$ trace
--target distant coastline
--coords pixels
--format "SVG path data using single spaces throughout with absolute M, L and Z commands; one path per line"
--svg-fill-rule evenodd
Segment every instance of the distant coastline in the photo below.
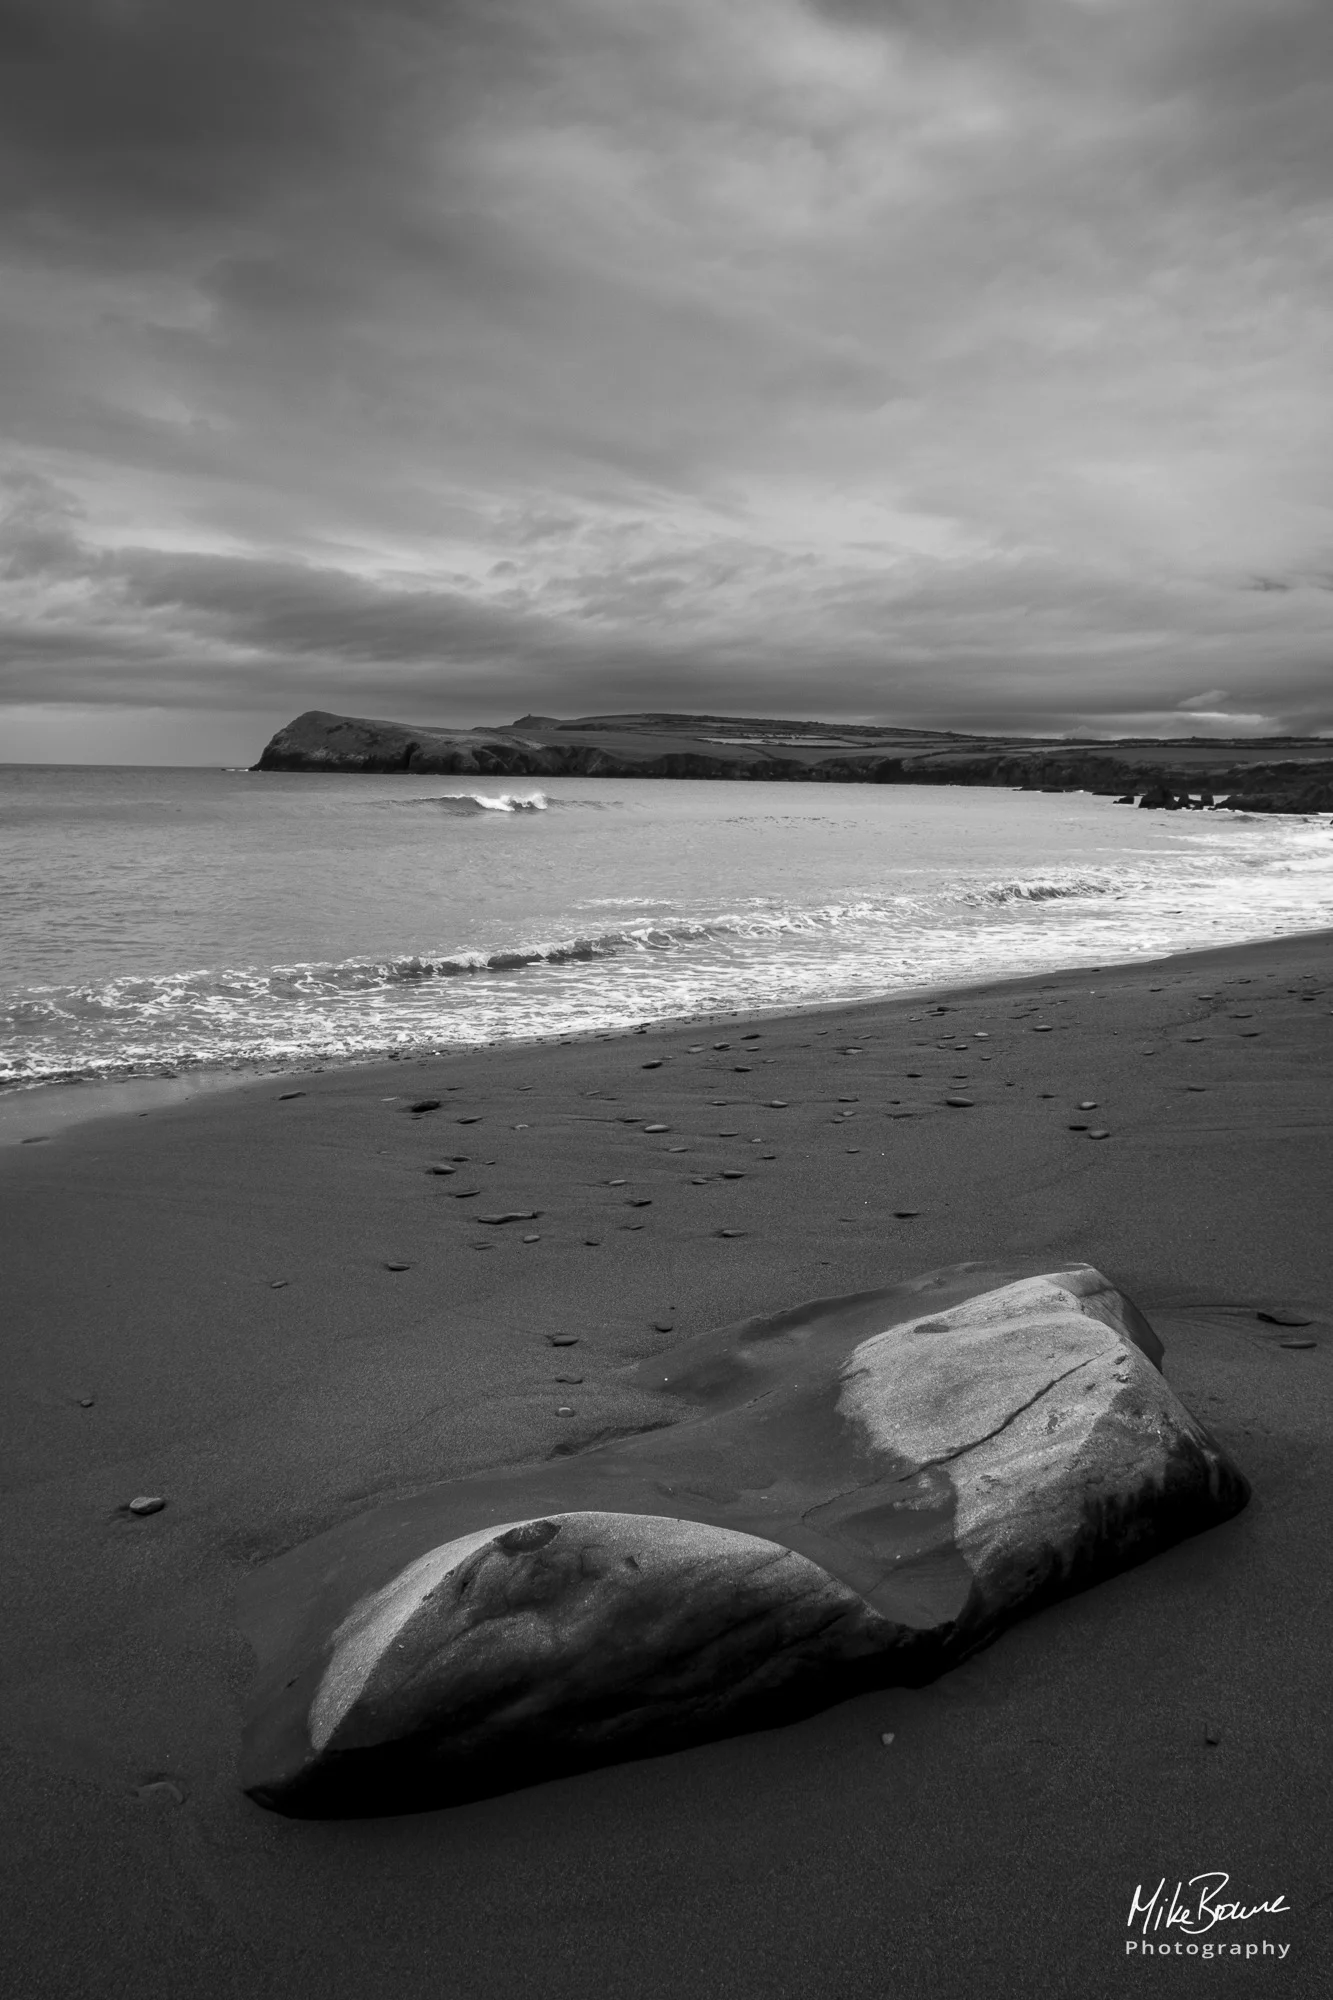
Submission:
M 1055 792 L 1085 791 L 1163 810 L 1224 805 L 1231 810 L 1290 813 L 1333 813 L 1333 742 L 1323 738 L 1074 740 L 1064 741 L 800 721 L 655 713 L 562 719 L 531 715 L 497 728 L 426 727 L 311 710 L 277 731 L 252 769 L 260 771 L 535 777 L 673 778 L 754 781 L 986 786 Z

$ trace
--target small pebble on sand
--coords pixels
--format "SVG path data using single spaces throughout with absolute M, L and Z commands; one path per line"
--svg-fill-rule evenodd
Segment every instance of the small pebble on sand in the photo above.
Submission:
M 658 1320 L 652 1323 L 654 1330 L 665 1333 L 670 1332 L 674 1330 L 674 1322 L 662 1320 Z
M 411 1267 L 407 1262 L 397 1261 L 386 1261 L 383 1267 L 387 1270 L 393 1272 L 402 1272 L 407 1270 Z
M 1102 1128 L 1098 1128 L 1089 1130 L 1089 1136 L 1091 1139 L 1098 1140 L 1104 1139 L 1110 1136 L 1109 1130 Z
M 443 1100 L 426 1098 L 410 1104 L 409 1109 L 412 1114 L 422 1114 L 440 1108 Z
M 648 1133 L 663 1133 L 667 1132 L 671 1129 L 667 1124 L 661 1123 L 651 1123 L 644 1126 L 644 1130 Z
M 556 1347 L 565 1347 L 577 1344 L 580 1337 L 568 1334 L 548 1334 L 546 1338 L 550 1344 Z
M 732 1238 L 744 1236 L 746 1232 L 739 1229 L 723 1228 L 725 1229 L 719 1229 L 716 1233 L 719 1237 L 728 1238 Z
M 306 1094 L 303 1090 L 287 1091 L 280 1094 L 279 1101 L 287 1101 L 302 1097 Z
M 127 1509 L 130 1514 L 140 1517 L 152 1515 L 163 1510 L 167 1503 L 165 1497 L 140 1495 L 131 1499 L 127 1504 Z
M 1279 1326 L 1304 1327 L 1311 1324 L 1310 1317 L 1299 1312 L 1281 1308 L 1258 1310 L 1256 1316 L 1260 1321 Z

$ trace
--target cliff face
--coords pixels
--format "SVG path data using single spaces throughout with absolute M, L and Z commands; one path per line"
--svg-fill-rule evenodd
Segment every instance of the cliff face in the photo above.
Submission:
M 1275 743 L 1157 742 L 1067 744 L 821 724 L 747 722 L 737 718 L 661 716 L 590 718 L 570 723 L 533 715 L 506 729 L 429 728 L 309 710 L 275 733 L 254 768 L 261 771 L 317 771 L 508 777 L 710 778 L 765 781 L 939 784 L 1092 792 L 1170 809 L 1216 796 L 1241 809 L 1270 812 L 1333 812 L 1333 750 L 1314 740 L 1280 745 L 1304 753 L 1274 761 Z
M 481 732 L 420 729 L 394 722 L 345 717 L 322 711 L 308 711 L 274 734 L 254 769 L 267 770 L 387 773 L 416 771 L 529 772 L 528 746 L 516 737 Z M 509 761 L 492 761 L 494 754 Z

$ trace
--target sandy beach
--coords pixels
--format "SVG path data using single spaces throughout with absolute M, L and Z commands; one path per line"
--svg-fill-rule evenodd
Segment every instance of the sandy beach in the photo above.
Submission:
M 1319 935 L 848 1008 L 259 1079 L 186 1102 L 36 1130 L 0 1145 L 6 1236 L 4 1806 L 10 1990 L 27 1996 L 602 1996 L 638 2000 L 1068 1995 L 1196 1989 L 1203 1971 L 1125 1957 L 1126 1919 L 1135 1888 L 1220 1869 L 1248 1903 L 1283 1895 L 1291 1913 L 1221 1927 L 1228 1941 L 1285 1943 L 1285 1959 L 1215 1959 L 1205 1984 L 1243 1993 L 1324 1991 L 1333 1899 L 1328 1809 L 1333 1495 L 1333 935 Z M 1141 1306 L 1166 1345 L 1166 1376 L 1253 1482 L 1253 1501 L 1235 1521 L 1032 1619 L 932 1687 L 865 1694 L 796 1724 L 419 1816 L 337 1824 L 284 1820 L 247 1802 L 236 1784 L 239 1721 L 254 1665 L 234 1614 L 240 1582 L 267 1560 L 379 1503 L 463 1473 L 584 1449 L 653 1419 L 631 1368 L 708 1327 L 972 1260 L 1095 1264 Z M 138 1493 L 168 1501 L 147 1519 L 123 1511 Z

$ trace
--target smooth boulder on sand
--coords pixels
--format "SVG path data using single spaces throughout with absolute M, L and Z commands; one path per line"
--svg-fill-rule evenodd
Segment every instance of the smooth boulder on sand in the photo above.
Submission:
M 244 1785 L 257 1802 L 292 1815 L 333 1816 L 431 1808 L 632 1755 L 653 1753 L 792 1718 L 872 1686 L 922 1683 L 962 1660 L 1027 1612 L 1124 1569 L 1238 1512 L 1249 1496 L 1245 1478 L 1176 1398 L 1160 1372 L 1161 1346 L 1140 1312 L 1092 1267 L 1081 1267 L 1004 1282 L 968 1267 L 709 1333 L 634 1371 L 640 1386 L 685 1405 L 678 1419 L 556 1463 L 473 1476 L 373 1512 L 268 1566 L 241 1609 L 262 1664 L 247 1732 Z

